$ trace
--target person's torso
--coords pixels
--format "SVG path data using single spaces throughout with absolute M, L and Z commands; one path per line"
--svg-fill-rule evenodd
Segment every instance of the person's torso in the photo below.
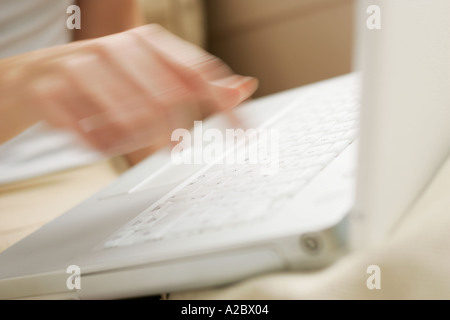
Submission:
M 65 130 L 57 130 L 49 127 L 40 122 L 4 144 L 0 145 L 0 184 L 13 182 L 99 161 L 102 155 L 80 144 L 76 136 L 72 133 Z M 72 30 L 68 30 L 66 22 L 70 15 L 67 11 L 68 6 L 74 4 L 74 0 L 0 0 L 0 59 L 28 52 L 42 48 L 65 44 L 72 40 Z

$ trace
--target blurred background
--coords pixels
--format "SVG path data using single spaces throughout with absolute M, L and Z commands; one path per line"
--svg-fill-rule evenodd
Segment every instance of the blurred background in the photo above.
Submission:
M 160 24 L 181 37 L 203 47 L 222 59 L 237 73 L 257 77 L 260 81 L 260 86 L 254 97 L 262 96 L 350 72 L 352 51 L 353 0 L 167 0 L 163 1 L 153 0 L 141 0 L 146 20 Z

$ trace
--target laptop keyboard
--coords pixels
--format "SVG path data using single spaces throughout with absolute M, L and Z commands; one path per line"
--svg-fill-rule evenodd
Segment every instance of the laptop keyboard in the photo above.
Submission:
M 109 237 L 104 244 L 104 248 L 121 247 L 144 242 L 158 241 L 176 237 L 182 238 L 192 235 L 254 222 L 277 214 L 282 205 L 301 190 L 334 159 L 356 139 L 359 116 L 357 82 L 354 77 L 347 76 L 340 79 L 328 81 L 305 93 L 299 100 L 282 111 L 265 129 L 274 130 L 278 133 L 278 157 L 276 174 L 263 174 L 267 171 L 269 158 L 260 160 L 257 164 L 251 163 L 249 157 L 244 157 L 243 164 L 222 164 L 218 162 L 207 167 L 184 182 L 164 197 L 145 210 L 122 228 Z M 261 149 L 271 145 L 257 139 L 258 154 L 271 154 Z

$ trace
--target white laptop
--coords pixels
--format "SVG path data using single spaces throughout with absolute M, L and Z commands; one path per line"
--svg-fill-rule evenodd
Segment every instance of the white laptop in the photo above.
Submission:
M 180 164 L 180 159 L 194 159 L 197 153 L 220 149 L 216 134 L 234 128 L 223 115 L 213 117 L 194 129 L 194 148 L 174 155 L 174 149 L 163 150 L 127 172 L 97 194 L 0 254 L 0 298 L 86 299 L 135 297 L 228 284 L 262 273 L 288 269 L 306 270 L 325 267 L 352 249 L 361 250 L 386 238 L 424 188 L 449 154 L 450 138 L 450 63 L 450 21 L 447 16 L 450 9 L 448 0 L 375 0 L 358 2 L 357 27 L 358 64 L 364 73 L 354 73 L 247 102 L 233 112 L 245 124 L 245 128 L 257 128 L 254 140 L 245 135 L 237 147 L 214 153 L 213 161 L 196 161 L 192 164 Z M 252 150 L 262 156 L 255 161 L 241 150 Z M 211 143 L 195 148 L 195 143 L 208 141 L 203 134 L 209 130 Z

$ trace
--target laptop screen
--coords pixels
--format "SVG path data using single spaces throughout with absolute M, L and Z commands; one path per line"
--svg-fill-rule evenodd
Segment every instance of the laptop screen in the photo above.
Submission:
M 354 210 L 352 230 L 353 242 L 356 246 L 375 243 L 392 229 L 425 188 L 450 152 L 450 20 L 448 16 L 450 9 L 450 0 L 364 0 L 358 2 L 356 23 L 357 49 L 356 66 L 363 72 L 361 122 L 359 162 L 356 202 Z

